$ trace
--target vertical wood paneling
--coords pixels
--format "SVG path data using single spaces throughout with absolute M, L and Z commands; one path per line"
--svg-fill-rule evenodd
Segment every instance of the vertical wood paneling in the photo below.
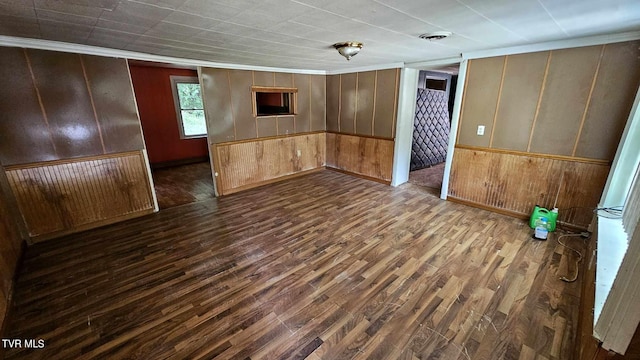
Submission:
M 275 72 L 274 75 L 274 83 L 276 87 L 289 87 L 289 88 L 293 86 L 293 80 L 294 74 L 289 73 L 285 73 Z
M 355 131 L 355 119 L 357 107 L 357 81 L 358 73 L 349 73 L 340 75 L 341 79 L 340 94 L 340 113 L 339 124 L 340 132 L 343 133 L 353 134 Z
M 593 91 L 576 151 L 576 156 L 599 159 L 613 159 L 618 144 L 629 114 L 640 80 L 640 41 L 606 44 Z
M 278 116 L 277 118 L 278 128 L 277 126 L 278 131 L 278 135 L 285 135 L 294 134 L 295 132 L 295 117 L 293 116 Z
M 7 164 L 25 163 L 32 161 L 44 161 L 56 159 L 57 157 L 50 133 L 39 102 L 38 97 L 25 56 L 25 50 L 18 48 L 0 47 L 0 76 L 6 84 L 12 84 L 11 86 L 3 85 L 0 95 L 0 147 L 0 162 Z
M 235 143 L 217 145 L 213 150 L 217 152 L 220 163 L 219 175 L 221 188 L 219 191 L 224 195 L 254 186 L 260 185 L 268 181 L 302 172 L 321 168 L 325 162 L 325 134 L 317 133 L 270 139 L 258 139 L 254 141 L 246 141 Z M 296 152 L 300 150 L 300 157 Z
M 256 86 L 263 86 L 268 87 L 275 86 L 274 77 L 274 72 L 253 71 L 253 85 Z
M 531 129 L 543 80 L 548 56 L 548 51 L 530 54 L 510 55 L 505 71 L 501 95 L 496 117 L 492 147 L 497 148 L 522 151 L 526 151 L 529 138 L 529 130 Z
M 327 129 L 326 122 L 327 102 L 326 83 L 325 76 L 321 75 L 309 75 L 310 81 L 310 131 L 323 131 Z M 301 132 L 297 129 L 298 132 Z
M 257 128 L 259 137 L 269 137 L 278 135 L 277 123 L 277 119 L 274 115 L 270 117 L 261 117 L 257 118 Z
M 86 71 L 87 80 L 95 108 L 100 131 L 104 142 L 106 153 L 113 153 L 140 150 L 144 148 L 137 110 L 126 60 L 113 58 L 85 55 L 81 55 L 83 65 Z
M 7 176 L 21 212 L 26 223 L 30 236 L 34 237 L 89 228 L 93 224 L 103 224 L 110 220 L 154 209 L 150 186 L 142 153 L 135 152 L 116 155 L 86 158 L 70 161 L 57 161 L 53 163 L 30 164 L 23 166 L 14 166 L 7 168 Z
M 373 136 L 373 122 L 375 99 L 374 97 L 375 93 L 375 89 L 376 71 L 370 71 L 368 72 L 361 72 L 358 74 L 357 97 L 357 109 L 355 133 L 363 135 Z
M 229 70 L 229 76 L 231 96 L 231 109 L 235 122 L 236 136 L 235 140 L 249 139 L 257 137 L 256 128 L 256 123 L 255 118 L 252 113 L 251 85 L 253 80 L 251 71 L 239 70 Z
M 467 81 L 464 105 L 462 111 L 461 123 L 457 139 L 459 144 L 484 147 L 488 147 L 492 130 L 492 126 L 495 114 L 504 65 L 505 56 L 480 59 L 474 59 L 470 61 L 470 70 L 467 76 Z M 476 133 L 478 125 L 485 125 L 485 135 L 479 137 Z
M 391 181 L 391 176 L 393 160 L 394 141 L 390 140 L 331 133 L 327 133 L 327 167 L 330 167 L 365 176 L 385 181 Z
M 79 55 L 70 53 L 63 53 L 40 50 L 28 49 L 27 53 L 35 79 L 35 84 L 39 91 L 46 114 L 51 134 L 59 158 L 68 158 L 103 154 L 100 130 L 97 125 Z
M 379 137 L 390 138 L 394 137 L 396 113 L 396 106 L 397 102 L 399 69 L 389 69 L 387 70 L 381 70 L 377 71 L 377 77 L 375 95 L 375 107 L 373 131 L 373 135 Z
M 529 215 L 534 205 L 552 208 L 558 195 L 557 206 L 560 210 L 559 220 L 585 229 L 590 224 L 592 217 L 592 209 L 597 205 L 609 171 L 609 166 L 605 164 L 582 162 L 487 151 L 456 148 L 453 163 L 449 189 L 450 196 L 488 207 L 525 215 Z
M 341 75 L 328 75 L 326 78 L 326 130 L 336 132 L 340 131 L 339 123 L 340 109 L 340 102 L 341 92 L 340 87 Z
M 310 75 L 302 74 L 294 74 L 294 87 L 298 89 L 297 98 L 297 112 L 295 116 L 295 132 L 299 133 L 304 132 L 309 132 L 311 123 L 311 92 Z
M 202 68 L 201 73 L 201 82 L 203 87 L 202 91 L 207 121 L 208 125 L 207 127 L 209 142 L 216 143 L 235 140 L 234 122 L 231 105 L 230 84 L 228 76 L 228 70 L 224 69 Z
M 541 104 L 533 133 L 530 152 L 538 153 L 571 156 L 591 89 L 601 51 L 601 46 L 586 47 L 553 51 Z

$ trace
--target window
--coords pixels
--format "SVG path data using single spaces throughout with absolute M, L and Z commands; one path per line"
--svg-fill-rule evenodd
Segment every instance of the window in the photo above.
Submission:
M 255 116 L 292 115 L 296 113 L 297 88 L 255 87 L 252 87 L 253 101 L 253 111 Z
M 170 76 L 172 89 L 180 133 L 181 138 L 185 139 L 192 138 L 206 137 L 207 133 L 203 103 L 201 95 L 200 85 L 196 77 L 176 76 Z

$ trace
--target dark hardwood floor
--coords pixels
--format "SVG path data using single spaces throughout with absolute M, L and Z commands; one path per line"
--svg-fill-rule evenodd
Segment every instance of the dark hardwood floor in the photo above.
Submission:
M 324 171 L 220 198 L 169 209 L 145 217 L 31 246 L 27 251 L 15 288 L 12 319 L 4 338 L 45 339 L 44 349 L 7 350 L 6 359 L 354 359 L 571 359 L 578 311 L 580 281 L 565 284 L 557 278 L 574 270 L 575 257 L 552 239 L 544 242 L 531 240 L 531 231 L 523 221 L 437 199 L 422 188 L 408 184 L 395 188 L 331 171 Z
M 191 164 L 153 170 L 154 187 L 156 191 L 159 208 L 163 209 L 213 198 L 215 197 L 213 181 L 209 162 L 201 162 L 199 163 Z

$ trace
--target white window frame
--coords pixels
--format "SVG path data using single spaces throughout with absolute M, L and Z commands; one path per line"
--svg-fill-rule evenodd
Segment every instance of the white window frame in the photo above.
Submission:
M 180 136 L 181 139 L 185 139 L 206 138 L 207 136 L 206 129 L 204 134 L 190 135 L 185 135 L 183 122 L 180 104 L 179 97 L 177 89 L 177 84 L 181 83 L 185 83 L 196 84 L 200 85 L 198 77 L 186 76 L 177 76 L 171 75 L 170 78 L 171 86 L 176 114 Z M 204 103 L 202 109 L 204 113 Z M 202 86 L 201 88 L 201 97 L 202 95 Z

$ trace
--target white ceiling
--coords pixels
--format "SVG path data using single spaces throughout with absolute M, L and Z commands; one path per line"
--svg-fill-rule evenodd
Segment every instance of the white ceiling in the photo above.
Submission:
M 640 0 L 320 0 L 32 0 L 22 1 L 0 0 L 0 35 L 51 40 L 182 58 L 236 64 L 300 69 L 339 70 L 351 67 L 365 67 L 401 62 L 413 62 L 455 57 L 465 52 L 595 35 L 640 30 Z M 364 49 L 348 63 L 330 46 L 334 43 L 349 40 L 364 42 Z M 448 30 L 454 34 L 445 40 L 431 42 L 417 38 L 421 33 Z

